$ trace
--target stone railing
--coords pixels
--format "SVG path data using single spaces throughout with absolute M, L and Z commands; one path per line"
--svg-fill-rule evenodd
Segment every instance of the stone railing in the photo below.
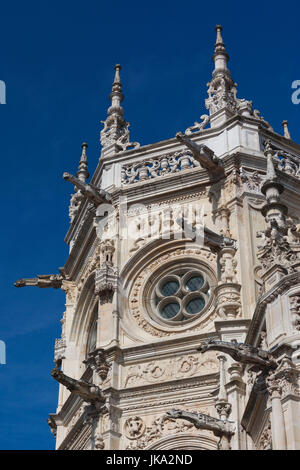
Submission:
M 163 155 L 157 158 L 151 158 L 143 161 L 125 165 L 122 167 L 121 174 L 121 178 L 122 184 L 130 184 L 139 182 L 166 175 L 201 166 L 199 162 L 190 151 L 179 151 L 181 152 L 172 153 Z
M 290 175 L 300 178 L 300 159 L 286 152 L 277 151 L 276 156 L 279 161 L 277 168 L 282 171 Z

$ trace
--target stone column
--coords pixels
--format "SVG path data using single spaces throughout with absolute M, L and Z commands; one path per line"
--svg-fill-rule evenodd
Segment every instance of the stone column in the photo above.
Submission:
M 243 372 L 242 365 L 236 362 L 233 362 L 228 369 L 229 377 L 229 382 L 227 382 L 226 387 L 228 398 L 232 406 L 231 416 L 231 420 L 235 422 L 237 427 L 235 434 L 232 436 L 231 443 L 232 450 L 239 450 L 246 449 L 246 437 L 244 432 L 243 434 L 241 427 L 239 426 L 244 408 L 244 402 L 246 390 L 246 386 L 242 378 Z
M 225 386 L 226 381 L 225 374 L 225 367 L 226 357 L 222 353 L 218 355 L 220 375 L 219 384 L 219 392 L 216 403 L 216 409 L 219 416 L 222 420 L 226 421 L 230 415 L 231 409 L 231 405 L 228 401 L 228 398 Z
M 274 373 L 271 373 L 266 380 L 268 390 L 272 406 L 271 418 L 272 440 L 272 446 L 273 450 L 286 450 L 287 448 L 286 435 L 284 419 L 281 401 L 281 397 L 282 389 L 280 384 L 280 380 L 276 378 Z
M 225 386 L 226 380 L 225 371 L 225 367 L 226 357 L 222 353 L 218 355 L 220 375 L 219 384 L 219 392 L 215 406 L 218 414 L 221 420 L 226 421 L 231 413 L 231 405 L 228 401 L 228 398 Z M 220 439 L 220 443 L 219 444 L 220 450 L 231 450 L 230 441 L 230 436 L 226 435 L 222 435 Z

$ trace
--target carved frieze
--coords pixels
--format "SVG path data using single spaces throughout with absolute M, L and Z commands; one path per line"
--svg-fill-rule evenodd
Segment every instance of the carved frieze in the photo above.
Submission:
M 124 374 L 124 388 L 133 387 L 152 383 L 156 383 L 202 375 L 218 372 L 218 362 L 214 353 L 208 353 L 204 355 L 195 355 L 181 356 L 176 358 L 151 362 L 147 364 L 139 364 L 127 367 Z

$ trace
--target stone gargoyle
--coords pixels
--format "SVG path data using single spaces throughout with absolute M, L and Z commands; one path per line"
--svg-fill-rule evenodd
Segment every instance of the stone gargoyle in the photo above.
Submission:
M 258 368 L 256 369 L 262 370 L 276 368 L 277 364 L 273 356 L 270 352 L 264 350 L 247 344 L 235 342 L 228 342 L 212 339 L 202 343 L 198 349 L 201 353 L 212 350 L 220 351 L 231 356 L 234 360 L 240 363 L 245 364 L 252 364 Z
M 77 189 L 81 191 L 82 195 L 89 199 L 95 206 L 105 203 L 111 202 L 111 198 L 110 194 L 102 189 L 100 189 L 93 185 L 85 183 L 72 175 L 66 172 L 63 175 L 63 179 L 72 183 Z
M 39 275 L 35 278 L 23 278 L 18 280 L 13 284 L 18 288 L 26 286 L 36 286 L 42 288 L 49 288 L 51 287 L 56 289 L 61 288 L 62 284 L 62 281 L 65 280 L 65 276 L 62 274 L 54 274 L 56 275 L 50 274 L 52 275 Z
M 68 388 L 71 392 L 81 397 L 85 401 L 92 404 L 100 403 L 103 404 L 105 403 L 106 399 L 100 388 L 93 384 L 87 382 L 83 380 L 77 380 L 70 377 L 66 375 L 60 370 L 58 368 L 54 368 L 51 372 L 52 377 L 57 381 Z
M 175 137 L 181 142 L 185 144 L 192 152 L 195 158 L 199 161 L 203 168 L 207 169 L 208 171 L 212 171 L 221 170 L 222 172 L 221 162 L 218 158 L 210 148 L 203 144 L 199 145 L 182 133 L 178 132 Z
M 198 429 L 208 430 L 213 432 L 215 436 L 219 437 L 218 448 L 220 450 L 231 450 L 230 441 L 232 436 L 235 432 L 235 425 L 232 421 L 218 419 L 205 414 L 194 411 L 188 411 L 176 409 L 172 409 L 166 413 L 167 417 L 173 419 L 181 419 L 186 420 L 190 422 Z
M 178 419 L 183 419 L 188 421 L 192 423 L 198 429 L 203 429 L 213 431 L 216 436 L 227 435 L 232 435 L 235 431 L 234 427 L 234 423 L 230 421 L 226 421 L 215 418 L 205 414 L 192 411 L 188 411 L 177 409 L 172 409 L 166 413 L 169 418 Z

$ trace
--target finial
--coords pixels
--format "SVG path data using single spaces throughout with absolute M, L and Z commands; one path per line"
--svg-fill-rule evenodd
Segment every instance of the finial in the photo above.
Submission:
M 220 24 L 215 27 L 217 34 L 215 46 L 215 52 L 213 56 L 213 60 L 215 63 L 215 70 L 227 70 L 227 63 L 229 59 L 229 57 L 226 51 L 221 32 L 222 32 L 223 28 Z
M 282 123 L 283 128 L 284 132 L 284 137 L 288 139 L 291 139 L 291 137 L 288 127 L 288 121 L 286 120 L 285 119 Z
M 219 44 L 224 44 L 223 41 L 223 39 L 221 33 L 223 29 L 224 28 L 220 25 L 216 25 L 215 27 L 216 33 L 217 31 L 216 45 Z
M 112 87 L 112 91 L 110 95 L 111 103 L 111 105 L 108 110 L 108 114 L 109 116 L 113 114 L 116 115 L 120 116 L 121 119 L 123 117 L 124 111 L 121 105 L 122 100 L 123 102 L 124 96 L 122 92 L 122 85 L 120 75 L 121 66 L 120 64 L 116 64 L 114 68 L 115 70 L 115 74 L 113 83 Z
M 81 182 L 86 182 L 87 178 L 89 177 L 88 168 L 87 158 L 86 149 L 88 148 L 88 144 L 84 142 L 83 142 L 81 146 L 82 148 L 82 152 L 78 168 L 77 176 L 79 180 L 83 181 Z
M 267 159 L 267 171 L 266 178 L 261 187 L 261 191 L 265 196 L 266 200 L 266 204 L 262 208 L 262 213 L 265 217 L 267 223 L 270 224 L 273 219 L 281 230 L 286 228 L 285 217 L 288 211 L 286 205 L 280 201 L 280 194 L 284 191 L 284 187 L 280 182 L 276 174 L 273 158 L 277 152 L 272 148 L 271 140 L 267 140 L 264 145 L 265 145 L 264 153 Z
M 267 168 L 266 181 L 273 181 L 277 180 L 277 177 L 274 165 L 273 158 L 274 153 L 275 153 L 272 147 L 271 142 L 270 140 L 266 140 L 264 145 L 265 147 L 264 154 L 267 158 Z
M 120 73 L 121 68 L 122 68 L 120 64 L 116 64 L 114 68 L 115 70 L 114 84 L 119 83 L 121 84 Z

